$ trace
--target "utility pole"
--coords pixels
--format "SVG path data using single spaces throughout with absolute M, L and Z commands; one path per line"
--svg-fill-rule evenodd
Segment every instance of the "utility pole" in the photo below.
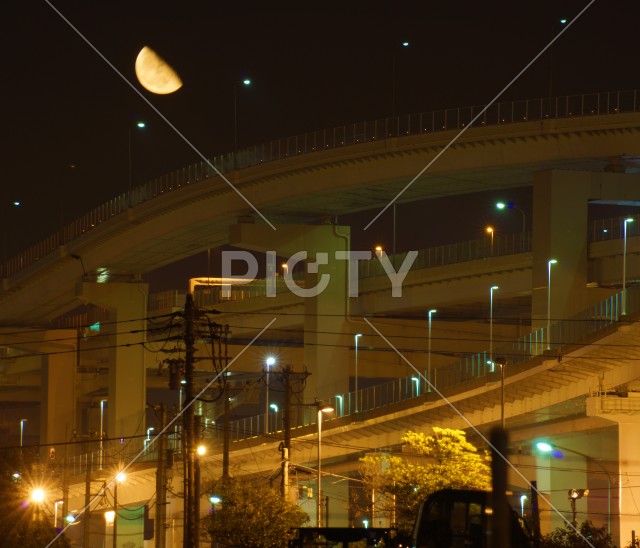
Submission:
M 284 399 L 283 422 L 283 427 L 284 437 L 282 455 L 282 478 L 283 476 L 282 490 L 283 498 L 288 501 L 289 495 L 289 464 L 291 456 L 290 452 L 291 444 L 291 397 L 292 393 L 291 380 L 291 366 L 287 365 L 283 368 Z
M 230 403 L 229 398 L 228 383 L 225 381 L 224 390 L 224 413 L 223 436 L 223 453 L 222 476 L 223 483 L 227 482 L 229 478 L 229 462 L 230 440 Z
M 90 540 L 90 520 L 91 516 L 90 512 L 91 494 L 91 462 L 88 444 L 84 444 L 85 450 L 87 457 L 85 477 L 85 506 L 83 529 L 83 546 L 91 547 Z M 115 527 L 115 520 L 114 525 Z
M 164 433 L 159 436 L 157 444 L 158 458 L 158 464 L 156 472 L 156 505 L 155 528 L 155 544 L 156 548 L 165 548 L 166 534 L 165 524 L 166 520 L 166 508 L 167 504 L 166 499 L 166 436 Z M 163 432 L 166 426 L 166 411 L 164 406 L 161 402 L 157 407 L 160 414 L 160 431 Z
M 184 313 L 185 325 L 185 332 L 184 336 L 185 348 L 185 396 L 183 418 L 183 447 L 184 469 L 184 527 L 183 540 L 184 548 L 196 548 L 196 525 L 194 487 L 195 464 L 193 419 L 194 415 L 193 405 L 194 391 L 194 331 L 195 311 L 192 293 L 187 293 Z
M 199 546 L 200 532 L 200 502 L 201 480 L 200 455 L 195 453 L 194 485 L 194 509 L 195 523 L 194 544 L 197 548 Z M 194 437 L 196 448 L 201 439 L 201 415 L 194 415 Z

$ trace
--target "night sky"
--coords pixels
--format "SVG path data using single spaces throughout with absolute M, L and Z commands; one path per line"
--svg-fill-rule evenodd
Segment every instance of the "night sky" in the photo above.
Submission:
M 55 7 L 207 157 L 233 149 L 233 92 L 235 83 L 250 76 L 252 87 L 238 89 L 238 143 L 240 147 L 311 130 L 392 115 L 395 71 L 395 111 L 400 114 L 487 103 L 561 29 L 560 18 L 572 19 L 588 1 L 528 1 L 348 3 L 342 11 L 322 11 L 317 3 L 277 3 L 54 1 Z M 46 2 L 39 0 L 10 0 L 3 4 L 1 41 L 5 71 L 1 119 L 4 139 L 1 185 L 3 232 L 8 233 L 10 255 L 128 188 L 128 135 L 132 130 L 134 185 L 193 162 L 199 159 L 120 77 L 90 48 Z M 640 3 L 633 0 L 597 1 L 558 41 L 500 100 L 547 97 L 551 83 L 554 96 L 640 88 L 638 75 Z M 134 60 L 144 44 L 152 48 L 177 70 L 185 85 L 173 95 L 157 96 L 143 90 L 135 79 Z M 491 215 L 492 197 L 485 197 L 486 208 L 475 208 L 482 217 L 467 223 L 470 239 Z M 528 190 L 515 197 L 530 209 Z M 25 204 L 19 209 L 9 208 L 8 201 L 17 198 Z M 404 215 L 404 230 L 411 229 L 411 215 Z M 147 122 L 144 131 L 134 128 L 137 119 Z M 478 200 L 458 201 L 462 210 Z

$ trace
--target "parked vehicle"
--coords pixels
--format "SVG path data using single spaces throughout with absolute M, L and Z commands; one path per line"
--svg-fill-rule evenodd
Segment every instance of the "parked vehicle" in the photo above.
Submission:
M 489 522 L 492 511 L 490 503 L 490 491 L 444 489 L 430 495 L 421 503 L 412 535 L 411 544 L 414 548 L 483 548 L 489 547 L 490 527 Z M 513 509 L 509 508 L 508 516 L 511 541 L 509 548 L 530 548 L 532 544 L 531 536 L 524 522 Z

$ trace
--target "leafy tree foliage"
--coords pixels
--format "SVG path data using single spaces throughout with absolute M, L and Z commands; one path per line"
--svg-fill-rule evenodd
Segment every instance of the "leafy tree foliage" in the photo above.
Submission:
M 277 548 L 286 546 L 291 536 L 290 529 L 301 526 L 308 518 L 307 514 L 295 504 L 284 500 L 280 492 L 269 487 L 246 481 L 230 480 L 212 487 L 211 490 L 221 499 L 221 503 L 215 505 L 203 526 L 215 542 L 222 546 L 252 548 Z
M 567 525 L 563 528 L 559 528 L 548 534 L 543 536 L 539 548 L 615 548 L 612 538 L 607 532 L 606 527 L 599 528 L 594 526 L 591 521 L 587 520 L 582 523 L 578 528 L 580 535 L 572 528 Z
M 479 452 L 475 446 L 467 441 L 464 431 L 434 427 L 432 435 L 410 431 L 403 436 L 402 440 L 412 452 L 406 456 L 396 456 L 384 455 L 368 456 L 361 459 L 361 473 L 370 497 L 371 491 L 375 490 L 377 502 L 376 510 L 390 514 L 395 501 L 395 514 L 399 529 L 408 530 L 415 520 L 420 502 L 433 492 L 446 488 L 486 490 L 490 488 L 490 469 L 488 455 Z

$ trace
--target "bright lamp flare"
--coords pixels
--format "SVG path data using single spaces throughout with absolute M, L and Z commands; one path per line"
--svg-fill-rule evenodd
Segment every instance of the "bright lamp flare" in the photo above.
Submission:
M 36 488 L 32 490 L 31 495 L 31 499 L 32 501 L 37 503 L 41 503 L 44 501 L 45 497 L 45 493 L 43 489 L 41 488 Z

